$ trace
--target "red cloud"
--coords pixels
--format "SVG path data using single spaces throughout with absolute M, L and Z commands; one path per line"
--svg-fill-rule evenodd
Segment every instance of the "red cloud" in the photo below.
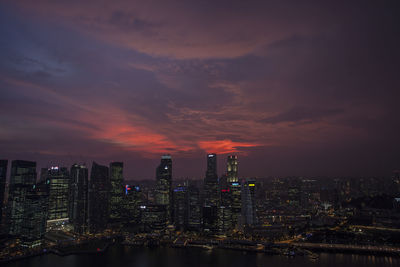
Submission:
M 236 142 L 229 140 L 217 140 L 213 141 L 199 141 L 198 144 L 200 148 L 208 152 L 214 152 L 220 154 L 235 153 L 240 152 L 239 148 L 244 147 L 253 147 L 260 146 L 259 144 L 255 144 L 240 142 Z

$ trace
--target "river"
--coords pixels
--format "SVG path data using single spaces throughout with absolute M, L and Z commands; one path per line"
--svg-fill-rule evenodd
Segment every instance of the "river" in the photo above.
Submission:
M 117 267 L 121 266 L 126 267 L 130 266 L 145 267 L 163 267 L 161 266 L 180 267 L 224 266 L 228 267 L 247 266 L 296 267 L 321 266 L 338 266 L 345 267 L 349 266 L 362 267 L 369 267 L 400 266 L 400 258 L 393 257 L 361 255 L 321 253 L 319 258 L 314 260 L 304 256 L 289 257 L 276 255 L 266 255 L 266 254 L 216 249 L 212 250 L 197 249 L 159 248 L 137 248 L 118 245 L 113 245 L 105 253 L 72 255 L 63 257 L 51 254 L 43 255 L 4 264 L 1 266 L 8 267 L 100 267 L 110 266 Z

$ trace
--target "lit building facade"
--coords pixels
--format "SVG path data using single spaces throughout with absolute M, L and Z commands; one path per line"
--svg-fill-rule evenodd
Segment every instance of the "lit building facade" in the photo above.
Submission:
M 218 188 L 219 190 L 219 184 L 217 172 L 217 155 L 215 154 L 208 154 L 207 157 L 207 166 L 206 175 L 204 181 L 204 205 L 207 206 L 216 206 L 218 205 L 219 197 Z
M 256 212 L 255 197 L 256 183 L 254 179 L 247 179 L 243 182 L 242 187 L 242 219 L 243 225 L 249 225 L 251 226 L 256 224 L 257 222 Z
M 174 220 L 174 224 L 177 230 L 184 230 L 187 228 L 188 202 L 188 196 L 187 187 L 185 186 L 178 186 L 174 189 L 173 198 L 173 204 L 174 208 L 173 210 Z
M 170 155 L 164 155 L 161 159 L 160 165 L 156 168 L 156 182 L 155 197 L 155 201 L 157 205 L 163 205 L 166 207 L 167 217 L 167 222 L 172 222 L 172 159 Z
M 88 228 L 88 170 L 86 166 L 82 165 L 75 164 L 71 166 L 70 174 L 71 178 L 70 211 L 70 221 L 73 225 L 74 229 L 74 232 L 81 234 L 87 233 Z
M 43 241 L 46 230 L 47 214 L 48 210 L 49 190 L 49 185 L 45 180 L 39 183 L 32 186 L 27 192 L 25 200 L 25 206 L 22 226 L 21 227 L 21 232 L 20 236 L 22 240 L 22 245 L 28 247 L 34 247 L 40 245 Z
M 70 179 L 68 169 L 64 167 L 52 167 L 48 169 L 47 178 L 49 186 L 49 201 L 48 220 L 48 224 L 56 223 L 62 221 L 68 221 L 69 199 L 69 193 Z
M 236 155 L 229 155 L 227 159 L 227 182 L 230 183 L 238 182 L 238 159 Z
M 141 205 L 140 208 L 141 220 L 142 226 L 144 231 L 149 232 L 156 230 L 162 230 L 166 228 L 167 220 L 167 214 L 166 205 Z
M 189 185 L 188 188 L 188 230 L 195 231 L 199 231 L 201 228 L 201 210 L 200 193 L 199 189 L 195 186 L 193 185 Z
M 8 220 L 7 224 L 9 228 L 9 235 L 20 236 L 22 232 L 22 228 L 26 205 L 25 204 L 26 198 L 28 193 L 32 188 L 36 181 L 36 162 L 27 161 L 19 160 L 13 160 L 11 166 L 11 171 L 9 191 L 7 214 L 7 218 Z
M 135 225 L 140 223 L 140 207 L 142 203 L 142 192 L 140 186 L 130 185 L 125 185 L 124 191 L 123 206 L 124 213 L 122 214 L 124 223 L 133 224 Z
M 123 172 L 123 162 L 112 162 L 109 169 L 110 171 L 111 190 L 110 193 L 110 222 L 118 222 L 122 220 L 123 213 L 122 209 L 124 193 Z
M 228 184 L 231 204 L 232 216 L 232 225 L 234 228 L 238 228 L 240 226 L 242 209 L 242 198 L 241 196 L 242 192 L 241 184 L 238 182 L 233 182 Z

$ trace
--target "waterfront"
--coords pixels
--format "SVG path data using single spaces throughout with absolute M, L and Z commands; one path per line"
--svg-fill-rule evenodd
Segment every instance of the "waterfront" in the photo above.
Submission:
M 227 266 L 231 267 L 238 266 L 264 266 L 285 267 L 294 265 L 299 267 L 316 266 L 371 266 L 400 266 L 400 258 L 392 257 L 360 255 L 344 254 L 337 254 L 321 253 L 317 259 L 311 259 L 305 256 L 290 257 L 278 255 L 268 255 L 261 253 L 253 253 L 216 249 L 210 250 L 198 249 L 156 248 L 139 248 L 117 245 L 113 245 L 105 253 L 72 255 L 63 257 L 52 254 L 43 255 L 3 264 L 4 267 L 50 267 L 54 266 L 61 267 L 73 266 L 80 267 L 94 266 L 98 267 L 107 266 L 138 266 L 142 267 L 169 266 L 178 267 L 189 266 L 193 267 L 198 266 Z

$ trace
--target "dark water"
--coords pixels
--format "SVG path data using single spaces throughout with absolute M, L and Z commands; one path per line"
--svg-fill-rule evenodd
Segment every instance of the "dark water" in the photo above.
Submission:
M 283 267 L 328 266 L 348 266 L 365 267 L 372 266 L 376 267 L 393 266 L 400 266 L 400 258 L 370 256 L 366 255 L 330 254 L 325 253 L 320 254 L 320 258 L 316 260 L 312 260 L 302 256 L 291 258 L 283 256 L 272 256 L 263 254 L 251 253 L 246 253 L 238 251 L 222 250 L 217 249 L 210 251 L 199 249 L 184 249 L 162 248 L 153 249 L 143 248 L 137 248 L 118 246 L 113 246 L 105 253 L 101 254 L 79 255 L 73 255 L 62 257 L 51 254 L 36 257 L 1 265 L 7 267 L 64 267 L 68 266 L 85 267 L 123 266 L 154 267 L 168 266 L 175 267 L 220 266 L 232 267 L 239 266 L 260 266 Z

